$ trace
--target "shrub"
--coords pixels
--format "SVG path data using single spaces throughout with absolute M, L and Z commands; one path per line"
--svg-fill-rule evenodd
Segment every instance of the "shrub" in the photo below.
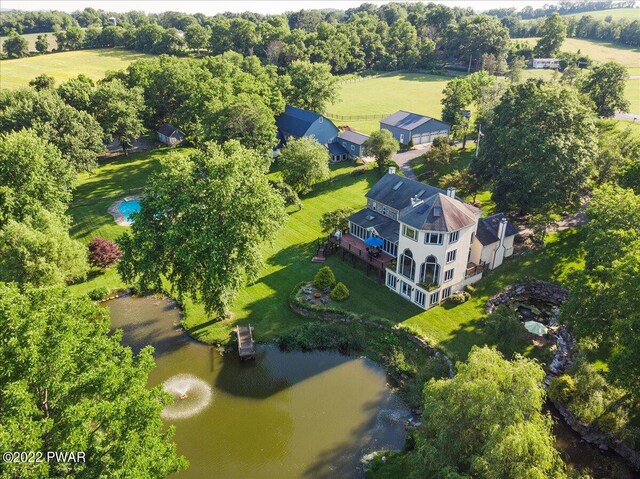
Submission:
M 452 303 L 457 304 L 461 304 L 465 302 L 470 299 L 470 295 L 468 292 L 464 291 L 460 291 L 453 294 L 449 297 L 449 299 Z
M 344 354 L 351 354 L 362 352 L 365 348 L 366 344 L 366 340 L 361 331 L 357 331 L 350 328 L 332 324 L 316 323 L 309 323 L 302 326 L 295 328 L 280 338 L 279 343 L 280 348 L 285 351 L 300 350 L 304 351 L 321 350 L 336 350 Z
M 333 272 L 330 267 L 326 266 L 320 268 L 316 275 L 315 275 L 313 283 L 315 287 L 319 289 L 332 288 L 336 283 L 335 277 Z
M 356 157 L 354 160 L 354 164 L 357 166 L 364 166 L 365 164 L 364 160 L 360 157 Z
M 332 291 L 331 294 L 331 298 L 336 301 L 342 301 L 346 300 L 349 296 L 350 294 L 348 288 L 341 282 L 339 282 Z
M 485 332 L 490 343 L 496 345 L 499 350 L 503 353 L 505 357 L 510 357 L 516 352 L 520 350 L 524 344 L 525 338 L 525 330 L 516 313 L 505 306 L 499 306 L 485 319 Z
M 89 261 L 91 265 L 102 269 L 105 269 L 117 262 L 122 257 L 122 253 L 117 244 L 107 239 L 98 237 L 94 239 L 88 244 L 89 256 Z
M 88 292 L 87 294 L 90 299 L 94 301 L 98 301 L 103 299 L 107 296 L 108 296 L 110 292 L 108 288 L 104 287 L 98 287 Z
M 414 149 L 414 143 L 412 138 L 411 138 L 408 143 L 408 149 Z
M 576 387 L 574 379 L 567 374 L 560 375 L 562 376 L 552 378 L 551 382 L 550 382 L 548 391 L 551 399 L 558 401 L 566 405 L 571 401 L 576 392 Z
M 465 285 L 464 291 L 465 291 L 471 295 L 472 294 L 476 291 L 476 287 L 472 285 L 467 285 L 466 287 Z

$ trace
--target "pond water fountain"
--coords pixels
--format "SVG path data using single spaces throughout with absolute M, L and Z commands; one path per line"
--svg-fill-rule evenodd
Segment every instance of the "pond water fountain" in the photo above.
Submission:
M 207 407 L 211 401 L 212 395 L 211 386 L 201 379 L 191 374 L 178 374 L 165 381 L 163 387 L 164 391 L 172 395 L 174 402 L 163 409 L 162 416 L 169 419 L 180 419 L 190 417 L 196 415 Z

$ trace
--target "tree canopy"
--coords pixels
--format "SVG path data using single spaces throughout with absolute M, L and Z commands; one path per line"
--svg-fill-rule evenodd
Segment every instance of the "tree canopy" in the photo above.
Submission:
M 28 55 L 28 43 L 26 39 L 25 39 L 14 30 L 9 33 L 9 35 L 3 43 L 2 48 L 9 58 L 19 58 Z
M 315 138 L 306 137 L 302 137 L 298 139 L 289 139 L 277 160 L 279 164 L 283 179 L 297 193 L 301 193 L 309 191 L 313 185 L 329 178 L 329 155 L 326 147 L 320 144 Z
M 479 158 L 471 165 L 482 178 L 490 180 L 493 198 L 500 209 L 516 209 L 526 212 L 551 211 L 577 201 L 591 177 L 597 152 L 597 139 L 594 115 L 579 93 L 573 88 L 557 84 L 530 80 L 524 83 L 511 86 L 494 110 L 492 120 L 483 130 L 485 134 Z
M 264 242 L 273 240 L 278 229 L 285 219 L 283 199 L 270 185 L 265 174 L 263 159 L 256 153 L 241 146 L 236 142 L 229 142 L 221 146 L 210 142 L 202 150 L 185 157 L 180 155 L 169 156 L 161 162 L 160 171 L 149 178 L 141 210 L 129 233 L 125 233 L 118 242 L 124 254 L 117 268 L 125 282 L 138 282 L 143 290 L 160 289 L 165 278 L 169 280 L 174 291 L 181 298 L 187 296 L 203 303 L 209 314 L 225 314 L 239 291 L 248 282 L 254 281 L 263 264 L 261 247 Z
M 366 154 L 375 157 L 378 168 L 382 171 L 383 170 L 387 161 L 391 160 L 393 156 L 399 149 L 399 142 L 395 139 L 390 131 L 386 130 L 379 130 L 373 132 L 363 145 Z
M 563 462 L 554 446 L 554 439 L 551 432 L 552 418 L 541 411 L 546 397 L 542 384 L 544 372 L 536 362 L 516 356 L 513 361 L 507 361 L 495 350 L 473 347 L 466 363 L 457 363 L 457 373 L 453 379 L 432 380 L 425 386 L 423 424 L 416 437 L 417 463 L 414 470 L 422 477 L 445 478 L 459 478 L 470 477 L 491 479 L 495 478 L 528 479 L 566 478 Z
M 534 50 L 534 54 L 539 57 L 550 57 L 556 54 L 559 50 L 567 35 L 567 25 L 558 13 L 554 13 L 545 19 L 544 23 L 539 32 L 541 37 L 537 43 Z
M 287 71 L 291 81 L 291 85 L 286 94 L 287 101 L 290 105 L 305 109 L 319 113 L 325 113 L 328 106 L 337 100 L 338 92 L 336 85 L 338 80 L 331 73 L 330 66 L 322 63 L 311 63 L 307 61 L 296 61 L 291 64 Z
M 10 477 L 73 477 L 83 479 L 102 477 L 129 477 L 133 475 L 160 479 L 186 467 L 186 459 L 177 456 L 175 444 L 171 441 L 173 427 L 167 429 L 160 416 L 162 409 L 171 400 L 161 387 L 147 388 L 148 375 L 154 364 L 151 347 L 144 348 L 137 356 L 120 344 L 122 333 L 110 334 L 108 312 L 88 299 L 73 296 L 67 289 L 28 289 L 21 293 L 16 286 L 0 283 L 0 361 L 3 366 L 0 371 L 0 448 L 4 451 L 86 451 L 86 462 L 19 462 L 3 464 L 3 471 Z
M 625 97 L 625 87 L 628 76 L 627 68 L 615 62 L 608 62 L 601 65 L 595 66 L 587 76 L 582 85 L 582 91 L 592 100 L 595 105 L 598 116 L 608 118 L 613 117 L 618 110 L 624 112 L 629 111 L 629 103 Z

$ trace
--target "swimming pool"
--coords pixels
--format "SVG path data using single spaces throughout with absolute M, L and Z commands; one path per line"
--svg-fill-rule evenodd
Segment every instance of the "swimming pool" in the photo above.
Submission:
M 117 209 L 123 216 L 125 220 L 129 223 L 133 222 L 131 215 L 140 211 L 141 207 L 140 201 L 136 199 L 137 200 L 127 200 L 123 201 L 118 205 Z

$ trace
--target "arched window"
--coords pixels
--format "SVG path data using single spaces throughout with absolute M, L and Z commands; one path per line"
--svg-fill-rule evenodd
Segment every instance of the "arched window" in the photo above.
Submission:
M 439 284 L 439 280 L 440 266 L 438 265 L 436 257 L 431 255 L 426 258 L 425 262 L 421 265 L 420 272 L 420 282 L 424 283 L 428 283 Z
M 413 281 L 415 274 L 415 263 L 412 253 L 409 249 L 405 249 L 400 257 L 399 266 L 399 274 L 403 275 Z

